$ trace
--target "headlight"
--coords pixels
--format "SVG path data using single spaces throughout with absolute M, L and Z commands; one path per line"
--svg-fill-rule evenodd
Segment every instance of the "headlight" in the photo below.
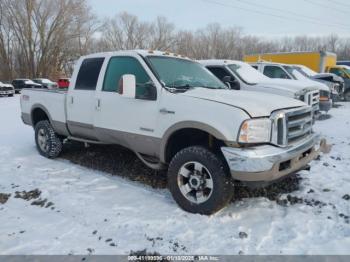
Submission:
M 241 127 L 239 134 L 238 142 L 241 143 L 263 143 L 270 142 L 271 138 L 271 134 L 272 122 L 270 119 L 264 118 L 260 118 L 262 119 L 251 119 L 244 121 Z
M 320 90 L 320 96 L 319 100 L 322 101 L 328 101 L 329 99 L 330 93 L 328 91 Z
M 295 92 L 294 97 L 295 99 L 303 101 L 305 100 L 305 92 L 304 91 L 300 91 L 296 93 Z

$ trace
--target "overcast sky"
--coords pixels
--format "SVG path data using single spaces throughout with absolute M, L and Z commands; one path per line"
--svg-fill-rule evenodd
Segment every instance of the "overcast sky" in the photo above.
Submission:
M 324 35 L 335 33 L 341 36 L 350 36 L 350 1 L 346 0 L 232 0 L 88 0 L 93 10 L 100 18 L 111 17 L 118 13 L 125 11 L 135 15 L 142 21 L 152 21 L 158 16 L 164 16 L 179 29 L 196 29 L 201 28 L 210 23 L 218 22 L 223 26 L 241 26 L 246 34 L 264 35 L 268 37 L 291 35 L 309 34 L 314 35 Z

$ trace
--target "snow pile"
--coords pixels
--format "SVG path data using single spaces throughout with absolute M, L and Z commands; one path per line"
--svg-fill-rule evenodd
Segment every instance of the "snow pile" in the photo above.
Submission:
M 350 207 L 350 132 L 350 104 L 342 103 L 341 107 L 331 110 L 332 118 L 316 122 L 316 129 L 324 135 L 334 145 L 331 153 L 312 163 L 311 171 L 302 171 L 299 190 L 280 196 L 278 201 L 272 201 L 263 197 L 244 199 L 235 202 L 221 212 L 210 217 L 190 214 L 182 211 L 175 203 L 166 189 L 154 189 L 139 183 L 82 167 L 62 159 L 49 160 L 40 156 L 35 149 L 32 128 L 23 125 L 20 119 L 19 98 L 0 98 L 0 111 L 2 123 L 0 129 L 0 254 L 128 254 L 132 251 L 144 250 L 166 254 L 343 254 L 350 254 L 350 226 L 349 221 Z

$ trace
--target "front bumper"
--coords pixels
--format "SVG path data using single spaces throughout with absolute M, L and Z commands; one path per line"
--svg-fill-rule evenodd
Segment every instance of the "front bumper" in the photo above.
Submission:
M 326 100 L 322 101 L 319 102 L 319 110 L 321 111 L 328 112 L 332 107 L 333 103 L 331 99 L 327 100 L 326 102 Z
M 320 110 L 320 106 L 318 102 L 317 104 L 316 104 L 312 106 L 312 110 L 314 113 L 319 111 Z
M 0 95 L 10 95 L 15 93 L 15 91 L 13 90 L 8 90 L 6 91 L 0 91 Z
M 295 172 L 301 169 L 318 156 L 320 152 L 326 152 L 330 150 L 330 146 L 326 144 L 326 140 L 320 139 L 319 135 L 313 134 L 311 137 L 297 144 L 283 148 L 270 145 L 265 145 L 248 148 L 244 148 L 222 147 L 221 149 L 230 169 L 232 177 L 237 180 L 251 182 L 266 182 L 276 180 L 291 173 Z

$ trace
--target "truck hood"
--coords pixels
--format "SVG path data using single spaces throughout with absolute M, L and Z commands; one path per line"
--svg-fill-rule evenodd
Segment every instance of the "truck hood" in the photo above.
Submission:
M 294 99 L 277 95 L 269 94 L 265 94 L 260 92 L 246 91 L 242 91 L 223 89 L 218 90 L 214 89 L 202 88 L 198 87 L 181 94 L 181 95 L 220 103 L 239 108 L 243 110 L 248 113 L 251 117 L 255 117 L 270 116 L 272 112 L 281 109 L 291 108 L 298 107 L 307 105 L 304 102 Z
M 263 82 L 260 82 L 259 85 L 263 87 L 268 88 L 283 90 L 292 94 L 301 93 L 309 91 L 324 89 L 329 91 L 330 90 L 326 87 L 322 87 L 324 88 L 319 87 L 317 83 L 314 83 L 311 81 L 291 80 L 289 79 L 270 79 Z
M 313 75 L 312 78 L 315 79 L 323 80 L 328 81 L 335 82 L 344 83 L 344 80 L 340 77 L 332 73 L 318 73 L 320 74 Z
M 13 85 L 9 84 L 0 84 L 1 87 L 9 87 L 13 88 Z

